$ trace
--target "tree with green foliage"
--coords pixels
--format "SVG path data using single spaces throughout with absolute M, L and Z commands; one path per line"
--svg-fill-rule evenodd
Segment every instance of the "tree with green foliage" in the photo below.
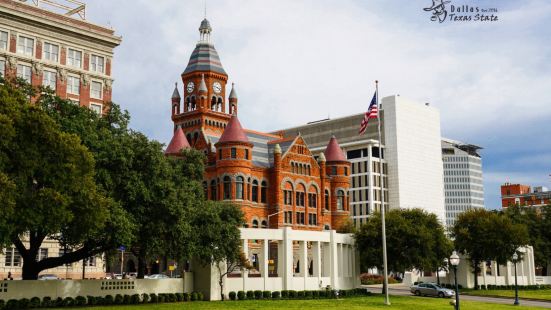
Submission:
M 120 206 L 97 189 L 94 178 L 95 172 L 95 162 L 93 156 L 76 135 L 65 132 L 45 111 L 38 106 L 29 104 L 25 84 L 12 84 L 7 82 L 0 86 L 0 122 L 2 127 L 2 141 L 0 145 L 0 181 L 9 186 L 8 198 L 2 189 L 2 203 L 3 219 L 0 223 L 0 232 L 9 232 L 9 238 L 23 258 L 23 279 L 36 279 L 40 271 L 70 263 L 101 253 L 115 245 L 128 240 L 130 224 Z M 59 257 L 49 257 L 37 261 L 39 249 L 46 238 L 54 239 L 75 250 Z
M 388 266 L 390 271 L 399 272 L 412 269 L 425 270 L 435 270 L 442 266 L 444 259 L 450 255 L 452 247 L 450 241 L 445 235 L 444 229 L 436 216 L 420 209 L 406 209 L 404 210 L 392 210 L 386 213 L 386 231 Z M 368 220 L 355 234 L 357 248 L 359 249 L 361 266 L 363 270 L 375 267 L 382 271 L 383 267 L 382 252 L 382 223 L 380 213 L 375 213 Z
M 471 268 L 474 274 L 475 288 L 478 288 L 478 275 L 481 263 L 486 261 L 493 260 L 500 264 L 504 264 L 509 260 L 518 248 L 528 244 L 528 231 L 526 225 L 519 223 L 514 223 L 511 219 L 500 212 L 477 208 L 462 213 L 457 217 L 452 233 L 456 250 L 469 257 Z
M 39 101 L 41 105 L 60 125 L 65 131 L 73 133 L 81 137 L 83 144 L 91 150 L 96 160 L 96 182 L 101 190 L 120 205 L 129 215 L 129 219 L 135 228 L 132 242 L 125 244 L 138 259 L 138 278 L 144 277 L 148 263 L 160 257 L 170 257 L 178 261 L 190 259 L 194 245 L 194 237 L 191 221 L 195 210 L 201 209 L 204 201 L 202 185 L 204 166 L 204 154 L 194 149 L 185 150 L 180 158 L 172 158 L 164 156 L 162 143 L 148 139 L 145 135 L 128 128 L 130 118 L 127 112 L 122 112 L 117 104 L 112 104 L 106 115 L 101 117 L 87 109 L 76 106 L 52 96 L 44 96 Z
M 540 208 L 536 208 L 531 206 L 523 206 L 513 205 L 503 211 L 506 216 L 510 218 L 513 223 L 526 225 L 529 233 L 529 243 L 534 249 L 534 258 L 536 267 L 541 268 L 543 273 L 547 275 L 547 268 L 551 255 L 551 206 L 544 206 Z
M 205 266 L 213 266 L 217 268 L 221 295 L 221 299 L 224 300 L 223 288 L 224 278 L 230 273 L 238 269 L 250 269 L 251 267 L 246 257 L 242 252 L 239 227 L 243 227 L 244 221 L 243 214 L 238 205 L 213 201 L 207 201 L 201 209 L 196 211 L 193 221 L 193 226 L 199 228 L 195 233 L 195 248 L 196 258 Z

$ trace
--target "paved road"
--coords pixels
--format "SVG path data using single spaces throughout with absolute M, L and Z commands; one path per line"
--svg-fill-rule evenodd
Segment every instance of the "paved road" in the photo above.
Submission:
M 514 299 L 510 298 L 498 298 L 492 297 L 476 296 L 464 295 L 460 294 L 460 300 L 466 300 L 473 301 L 494 303 L 505 304 L 513 304 Z M 393 285 L 389 285 L 389 293 L 392 295 L 399 295 L 412 296 L 412 295 L 408 287 Z M 540 307 L 545 308 L 551 308 L 551 302 L 528 300 L 520 298 L 520 305 Z M 374 286 L 371 285 L 366 287 L 372 292 L 375 293 L 381 293 L 381 285 Z M 429 297 L 420 297 L 423 298 L 431 298 Z

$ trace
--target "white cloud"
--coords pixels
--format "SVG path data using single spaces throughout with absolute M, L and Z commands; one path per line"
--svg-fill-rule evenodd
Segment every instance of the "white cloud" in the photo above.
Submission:
M 288 0 L 272 0 L 262 1 L 242 0 L 222 1 L 208 1 L 208 17 L 212 25 L 214 42 L 230 80 L 236 82 L 239 98 L 241 122 L 248 128 L 259 130 L 273 130 L 301 124 L 329 116 L 337 117 L 365 110 L 374 90 L 373 80 L 380 80 L 381 96 L 399 94 L 424 102 L 429 102 L 441 110 L 443 132 L 449 137 L 470 142 L 485 142 L 501 147 L 501 141 L 508 141 L 508 132 L 519 132 L 534 122 L 551 119 L 551 70 L 541 69 L 550 67 L 551 49 L 542 34 L 548 33 L 551 4 L 542 0 L 510 4 L 500 11 L 500 21 L 492 24 L 431 23 L 426 12 L 422 11 L 423 3 L 407 2 L 401 7 L 390 8 L 387 2 Z M 94 22 L 106 23 L 108 18 L 123 39 L 122 45 L 116 49 L 114 64 L 114 100 L 130 111 L 133 118 L 132 126 L 165 143 L 170 139 L 172 126 L 169 101 L 174 81 L 178 81 L 198 38 L 197 30 L 203 13 L 203 0 L 119 1 L 88 3 L 89 15 Z M 502 147 L 511 149 L 518 146 L 512 143 Z M 487 173 L 486 177 L 497 177 L 503 175 Z M 551 144 L 542 147 L 549 151 Z

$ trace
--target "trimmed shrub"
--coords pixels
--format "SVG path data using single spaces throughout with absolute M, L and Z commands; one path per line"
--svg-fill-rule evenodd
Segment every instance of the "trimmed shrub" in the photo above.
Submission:
M 176 294 L 176 299 L 179 303 L 180 302 L 184 301 L 183 294 L 181 293 L 176 293 L 175 296 Z
M 158 302 L 161 303 L 165 302 L 167 301 L 166 294 L 162 293 L 158 294 Z
M 250 300 L 254 299 L 254 291 L 247 291 L 246 294 L 247 299 L 251 299 Z
M 67 297 L 63 299 L 62 304 L 63 307 L 70 307 L 75 305 L 75 300 L 71 297 Z
M 145 293 L 143 294 L 142 295 L 142 303 L 148 303 L 150 300 L 150 295 L 146 293 Z
M 98 304 L 96 302 L 96 297 L 92 296 L 89 296 L 89 294 L 86 298 L 87 302 L 85 303 L 88 305 L 94 305 Z
M 131 302 L 131 296 L 126 294 L 124 295 L 123 296 L 123 304 L 130 304 Z
M 184 301 L 190 301 L 191 297 L 189 293 L 183 293 Z
M 239 291 L 238 290 L 237 295 L 238 300 L 245 300 L 247 299 L 246 294 L 244 291 Z
M 21 309 L 26 309 L 30 307 L 30 300 L 26 298 L 25 298 L 18 300 L 18 308 Z
M 108 295 L 106 296 L 105 296 L 104 300 L 104 304 L 106 305 L 110 305 L 114 303 L 114 297 L 112 295 Z
M 271 298 L 274 299 L 279 299 L 280 297 L 280 293 L 279 291 L 275 291 L 271 293 Z
M 50 297 L 44 297 L 42 300 L 40 307 L 44 308 L 49 307 L 53 306 L 52 305 L 52 301 Z M 3 308 L 1 307 L 0 307 L 1 310 Z
M 132 295 L 131 295 L 130 299 L 130 303 L 133 304 L 139 304 L 140 302 L 140 295 L 138 294 L 134 294 Z
M 95 300 L 96 305 L 105 305 L 106 303 L 104 297 L 96 297 L 94 298 Z
M 297 293 L 297 297 L 298 299 L 302 299 L 305 298 L 305 291 L 298 291 Z
M 263 295 L 261 290 L 255 290 L 254 293 L 254 298 L 258 300 L 261 299 L 262 299 Z
M 121 294 L 117 294 L 114 299 L 114 303 L 119 305 L 122 304 L 123 304 L 124 299 L 122 295 Z
M 152 293 L 150 295 L 150 302 L 153 303 L 158 303 L 159 301 L 158 296 L 156 294 Z
M 305 291 L 305 298 L 308 299 L 312 299 L 313 297 L 313 292 L 311 291 Z
M 284 299 L 290 298 L 289 297 L 289 291 L 287 290 L 282 290 L 281 293 L 281 298 Z
M 0 310 L 4 309 L 5 303 L 5 301 L 0 299 Z
M 318 299 L 320 296 L 320 292 L 316 290 L 317 291 L 312 291 L 312 296 L 314 299 Z
M 345 290 L 341 290 L 337 291 L 339 292 L 338 296 L 341 297 L 346 297 L 347 295 L 347 291 Z
M 29 307 L 33 308 L 37 308 L 40 307 L 41 302 L 40 298 L 36 297 L 34 297 L 30 299 Z M 2 309 L 1 305 L 0 308 L 1 309 Z
M 229 296 L 230 300 L 236 300 L 237 296 L 236 292 L 232 291 L 229 293 Z
M 262 298 L 265 299 L 271 299 L 271 291 L 263 291 L 262 294 Z
M 18 309 L 18 300 L 14 299 L 9 299 L 4 307 L 9 310 L 14 309 Z
M 197 292 L 198 299 L 196 300 L 201 301 L 205 300 L 204 299 L 204 294 L 201 292 Z
M 191 297 L 191 301 L 196 301 L 198 300 L 198 296 L 197 292 L 192 292 Z
M 170 293 L 165 296 L 168 298 L 166 298 L 168 302 L 175 302 L 177 301 L 176 296 L 174 293 Z
M 297 298 L 297 291 L 293 290 L 289 290 L 288 293 L 288 297 L 289 299 L 293 299 Z
M 87 301 L 87 299 L 83 296 L 77 296 L 75 299 L 74 305 L 77 306 L 82 306 L 86 305 Z

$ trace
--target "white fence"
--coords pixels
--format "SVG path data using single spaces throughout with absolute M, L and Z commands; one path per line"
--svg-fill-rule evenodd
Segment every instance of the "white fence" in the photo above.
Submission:
M 86 296 L 103 297 L 110 295 L 114 296 L 118 294 L 124 295 L 160 293 L 178 293 L 191 292 L 193 289 L 193 275 L 186 272 L 186 277 L 175 279 L 131 279 L 109 280 L 30 280 L 0 281 L 0 300 L 17 299 L 39 297 L 39 298 L 48 297 L 55 299 L 59 297 L 63 298 L 68 297 Z

